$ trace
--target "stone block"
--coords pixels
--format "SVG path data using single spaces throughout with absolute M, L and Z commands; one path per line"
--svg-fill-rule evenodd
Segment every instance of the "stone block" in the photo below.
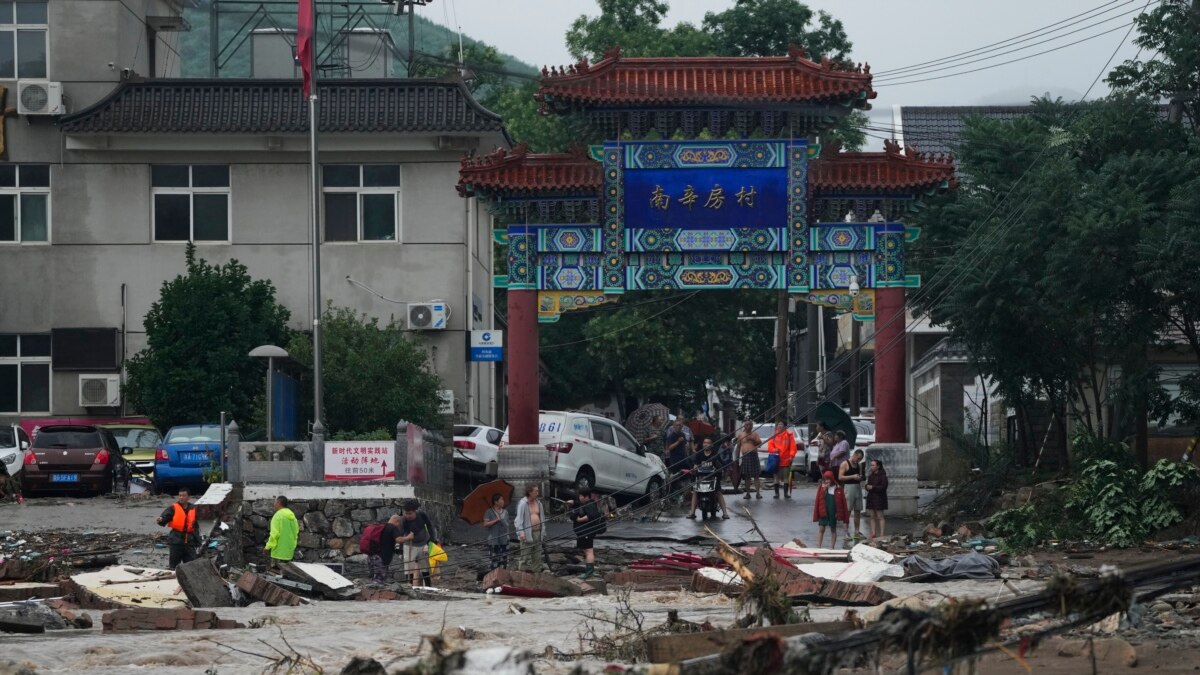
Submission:
M 353 523 L 347 517 L 339 517 L 334 519 L 332 526 L 332 531 L 335 536 L 344 538 L 351 537 L 355 534 L 355 528 Z
M 186 595 L 192 607 L 233 607 L 234 603 L 225 580 L 220 576 L 211 559 L 202 558 L 186 563 L 180 564 L 176 569 L 176 579 Z
M 306 500 L 298 500 L 296 501 L 290 501 L 288 507 L 294 514 L 298 518 L 302 518 L 310 509 L 310 503 Z
M 347 507 L 345 502 L 341 500 L 328 500 L 325 505 L 323 511 L 324 516 L 328 518 L 333 518 L 344 515 L 347 511 Z
M 301 604 L 302 598 L 266 580 L 251 572 L 244 572 L 235 584 L 243 592 L 272 606 L 284 605 L 293 606 Z M 197 623 L 202 619 L 197 615 Z
M 352 521 L 356 523 L 371 523 L 375 522 L 376 512 L 374 508 L 364 508 L 351 510 L 349 516 Z
M 309 549 L 316 549 L 321 547 L 321 538 L 316 534 L 310 531 L 299 532 L 297 543 L 300 548 Z
M 270 522 L 268 518 L 257 514 L 255 514 L 250 516 L 249 520 L 253 527 L 258 530 L 268 530 Z
M 326 540 L 325 547 L 329 549 L 336 549 L 340 551 L 343 547 L 346 542 L 342 539 L 338 538 L 333 538 Z
M 319 534 L 324 534 L 329 532 L 329 522 L 325 514 L 319 511 L 310 511 L 303 516 L 302 520 L 306 530 Z
M 254 514 L 260 515 L 269 518 L 274 514 L 274 499 L 257 499 L 252 504 L 252 510 Z
M 367 499 L 362 501 L 362 508 L 379 508 L 385 506 L 385 501 L 381 499 Z

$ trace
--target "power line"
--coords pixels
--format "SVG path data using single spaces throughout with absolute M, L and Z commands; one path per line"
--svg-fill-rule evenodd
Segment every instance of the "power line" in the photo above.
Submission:
M 953 60 L 959 57 L 970 56 L 995 50 L 991 48 L 1002 48 L 1027 41 L 1019 38 L 1033 39 L 1049 32 L 1053 33 L 1094 17 L 1089 14 L 1098 16 L 1113 10 L 1111 9 L 1101 11 L 1104 7 L 1116 4 L 1122 0 L 1112 0 L 1097 7 L 1031 31 L 1003 40 L 962 52 L 931 60 L 896 68 L 877 71 L 876 75 L 887 76 Z M 1138 2 L 1141 0 L 1126 0 L 1122 6 Z M 1081 18 L 1079 21 L 1069 22 L 1073 19 Z

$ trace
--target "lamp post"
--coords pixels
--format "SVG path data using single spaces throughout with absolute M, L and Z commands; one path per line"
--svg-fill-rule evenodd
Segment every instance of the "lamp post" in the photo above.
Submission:
M 286 358 L 290 355 L 283 348 L 273 345 L 262 345 L 249 352 L 249 356 L 255 358 L 267 358 L 266 391 L 266 437 L 268 442 L 273 441 L 273 382 L 274 360 L 278 358 Z

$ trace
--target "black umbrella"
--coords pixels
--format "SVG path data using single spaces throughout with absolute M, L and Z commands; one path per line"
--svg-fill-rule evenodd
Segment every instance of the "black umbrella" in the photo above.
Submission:
M 823 424 L 827 429 L 835 431 L 839 430 L 844 432 L 846 440 L 852 449 L 855 445 L 857 434 L 857 430 L 850 417 L 840 406 L 830 401 L 826 401 L 819 404 L 815 412 L 816 419 Z

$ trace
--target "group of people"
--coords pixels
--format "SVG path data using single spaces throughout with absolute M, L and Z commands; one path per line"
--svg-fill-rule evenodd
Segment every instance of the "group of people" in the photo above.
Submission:
M 844 537 L 865 538 L 860 528 L 863 509 L 868 512 L 869 528 L 869 537 L 872 541 L 884 535 L 884 513 L 888 507 L 888 477 L 881 461 L 877 459 L 870 460 L 868 471 L 863 468 L 865 454 L 863 450 L 854 450 L 846 460 L 839 463 L 836 471 L 825 470 L 819 483 L 814 508 L 813 521 L 819 523 L 817 548 L 823 545 L 826 528 L 830 531 L 830 548 L 836 548 L 839 522 L 847 531 Z M 848 531 L 851 515 L 854 523 L 853 535 Z
M 518 555 L 516 569 L 531 572 L 549 571 L 544 547 L 547 521 L 545 504 L 540 498 L 540 488 L 534 483 L 525 488 L 524 497 L 517 502 L 514 523 L 518 544 Z M 591 578 L 595 572 L 594 538 L 607 530 L 607 519 L 600 507 L 600 496 L 590 488 L 584 487 L 577 492 L 577 500 L 568 500 L 569 514 L 576 540 L 576 548 L 584 555 L 585 567 L 582 579 Z M 492 497 L 492 506 L 487 511 L 481 524 L 488 532 L 491 569 L 507 568 L 510 537 L 507 506 L 503 495 L 497 494 Z

